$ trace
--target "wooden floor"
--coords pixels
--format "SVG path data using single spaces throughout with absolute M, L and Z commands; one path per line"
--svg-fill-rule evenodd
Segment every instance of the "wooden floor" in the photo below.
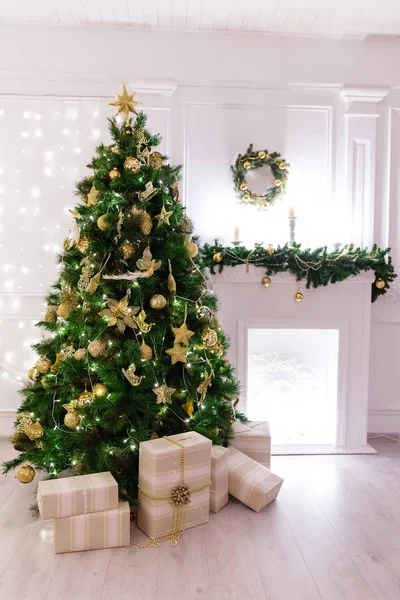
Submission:
M 0 600 L 52 600 L 56 599 L 93 600 L 265 600 L 400 600 L 400 443 L 380 438 L 372 440 L 380 455 L 358 456 L 319 456 L 273 457 L 272 469 L 286 479 L 277 501 L 258 514 L 233 500 L 220 513 L 211 515 L 210 523 L 187 531 L 175 550 L 166 543 L 158 549 L 120 549 L 58 555 L 52 552 L 52 523 L 31 519 L 29 509 L 35 490 L 34 484 L 23 486 L 12 475 L 0 478 Z M 6 443 L 0 443 L 0 460 L 10 457 L 14 450 Z M 132 540 L 144 540 L 143 534 L 132 525 Z

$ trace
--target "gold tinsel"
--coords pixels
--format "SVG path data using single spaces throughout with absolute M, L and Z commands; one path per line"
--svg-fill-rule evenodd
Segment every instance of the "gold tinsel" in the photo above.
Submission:
M 89 353 L 95 358 L 104 354 L 105 350 L 105 343 L 100 340 L 93 340 L 93 341 L 89 343 L 88 348 Z
M 150 303 L 151 307 L 155 310 L 161 310 L 165 308 L 167 303 L 167 302 L 166 298 L 162 295 L 160 294 L 156 294 L 150 299 Z
M 39 358 L 35 365 L 39 373 L 43 374 L 48 372 L 50 368 L 51 364 L 51 360 L 49 359 L 45 356 L 44 356 L 40 358 Z
M 34 479 L 35 475 L 35 471 L 31 465 L 25 464 L 18 470 L 17 477 L 18 479 L 21 483 L 26 484 L 30 483 Z
M 53 306 L 49 306 L 46 311 L 44 320 L 48 323 L 55 324 L 57 321 L 57 311 L 55 307 Z

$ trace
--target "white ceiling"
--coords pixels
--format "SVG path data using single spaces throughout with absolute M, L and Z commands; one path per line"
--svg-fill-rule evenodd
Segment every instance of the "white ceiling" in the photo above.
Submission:
M 400 0 L 279 0 L 0 0 L 0 22 L 26 22 L 75 25 L 100 24 L 109 25 L 128 25 L 143 28 L 163 28 L 174 29 L 261 32 L 292 34 L 337 36 L 400 35 Z

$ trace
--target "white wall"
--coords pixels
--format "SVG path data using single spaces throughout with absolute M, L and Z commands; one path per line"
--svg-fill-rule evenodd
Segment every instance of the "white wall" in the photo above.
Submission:
M 3 271 L 0 284 L 0 357 L 14 376 L 31 365 L 28 345 L 38 334 L 31 326 L 43 310 L 42 293 L 57 277 L 53 255 L 65 236 L 71 220 L 66 209 L 73 205 L 73 184 L 83 173 L 98 139 L 106 139 L 106 117 L 113 113 L 107 103 L 112 91 L 118 91 L 121 79 L 134 84 L 149 114 L 149 126 L 164 136 L 163 148 L 175 163 L 184 163 L 183 196 L 204 242 L 218 237 L 230 241 L 235 223 L 240 223 L 242 237 L 247 243 L 256 240 L 275 243 L 287 241 L 287 206 L 296 206 L 299 239 L 312 245 L 353 240 L 357 243 L 391 245 L 396 266 L 400 265 L 399 225 L 397 212 L 400 117 L 400 72 L 396 62 L 399 46 L 394 43 L 281 38 L 265 36 L 139 32 L 124 28 L 105 29 L 19 26 L 0 26 L 0 202 L 3 206 L 0 248 Z M 400 334 L 400 291 L 395 291 L 373 306 L 372 350 L 369 431 L 400 432 L 400 400 L 397 396 L 400 375 L 396 369 Z M 291 165 L 287 199 L 268 214 L 258 214 L 254 208 L 236 206 L 229 168 L 237 152 L 245 150 L 249 143 L 281 152 Z M 16 393 L 18 382 L 2 379 L 0 434 L 6 431 L 20 400 Z

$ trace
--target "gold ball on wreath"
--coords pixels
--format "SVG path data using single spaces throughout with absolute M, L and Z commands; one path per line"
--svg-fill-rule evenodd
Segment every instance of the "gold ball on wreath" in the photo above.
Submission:
M 28 483 L 32 482 L 35 476 L 35 471 L 31 465 L 25 464 L 18 470 L 17 477 L 20 482 L 24 484 L 28 484 Z
M 384 280 L 382 278 L 378 278 L 375 282 L 375 285 L 377 289 L 384 289 L 386 284 Z
M 244 191 L 247 190 L 247 186 L 248 187 L 246 183 L 241 183 L 240 186 L 240 190 Z
M 105 343 L 99 340 L 93 340 L 93 341 L 89 343 L 88 348 L 89 353 L 95 358 L 104 354 L 105 350 Z
M 167 302 L 166 298 L 162 295 L 160 294 L 156 294 L 150 299 L 150 303 L 151 307 L 155 310 L 160 310 L 164 309 L 167 303 Z
M 277 178 L 274 182 L 274 184 L 276 187 L 280 187 L 282 185 L 282 181 L 278 179 Z
M 48 323 L 55 324 L 57 320 L 57 311 L 55 307 L 53 306 L 49 306 L 46 311 L 44 320 Z
M 158 170 L 162 168 L 163 163 L 162 154 L 159 152 L 155 151 L 150 154 L 149 159 L 149 163 L 151 167 Z
M 122 254 L 125 259 L 129 259 L 132 255 L 133 256 L 136 251 L 136 246 L 131 242 L 127 240 L 122 243 L 120 247 Z
M 196 244 L 192 242 L 187 242 L 186 247 L 188 253 L 191 258 L 193 258 L 197 256 L 199 250 Z
M 248 161 L 245 161 L 243 165 L 243 166 L 246 170 L 250 169 L 251 165 L 252 164 Z
M 81 419 L 81 418 L 77 413 L 71 412 L 67 412 L 65 416 L 64 417 L 64 423 L 68 428 L 73 429 L 74 429 L 79 426 Z
M 279 162 L 279 168 L 282 170 L 286 168 L 286 164 L 283 160 L 280 164 Z
M 101 398 L 106 396 L 108 394 L 108 390 L 107 386 L 103 383 L 99 382 L 100 383 L 96 383 L 93 387 L 93 394 L 97 397 Z
M 300 302 L 303 300 L 303 294 L 300 292 L 296 292 L 295 296 L 294 297 L 295 301 Z
M 265 151 L 260 151 L 259 153 L 258 151 L 258 156 L 260 159 L 264 159 L 266 156 L 266 155 Z
M 43 374 L 48 372 L 50 368 L 51 364 L 51 362 L 46 356 L 42 356 L 44 357 L 39 358 L 35 366 L 39 373 Z
M 264 201 L 263 203 L 263 207 L 266 208 L 269 206 L 269 202 L 268 201 Z
M 80 394 L 79 395 L 77 399 L 77 404 L 79 407 L 83 407 L 92 404 L 92 403 L 94 399 L 94 393 L 93 393 L 86 390 Z
M 266 252 L 271 256 L 273 253 L 274 255 L 275 250 L 272 244 L 268 244 L 268 246 L 266 248 Z
M 77 349 L 74 354 L 74 358 L 77 360 L 86 360 L 87 356 L 87 350 L 84 348 L 79 348 L 81 349 Z
M 246 202 L 250 200 L 250 195 L 248 194 L 244 194 L 242 198 L 244 202 L 245 201 Z
M 264 276 L 261 281 L 261 284 L 265 287 L 266 287 L 270 286 L 271 282 L 271 278 L 268 276 Z
M 84 253 L 88 248 L 90 244 L 90 240 L 86 237 L 81 237 L 83 238 L 80 238 L 76 245 L 77 249 L 82 253 Z
M 123 163 L 124 169 L 128 170 L 135 174 L 139 172 L 140 168 L 141 167 L 140 162 L 137 158 L 131 157 L 127 157 Z
M 215 263 L 219 263 L 222 262 L 223 258 L 223 256 L 221 252 L 218 252 L 213 255 L 213 260 Z
M 117 168 L 114 168 L 109 172 L 109 176 L 111 180 L 113 180 L 119 178 L 121 175 Z
M 110 224 L 108 223 L 106 219 L 106 215 L 101 215 L 97 220 L 97 225 L 100 230 L 105 231 L 110 227 Z
M 73 306 L 70 302 L 62 302 L 58 307 L 57 312 L 60 317 L 65 319 L 69 317 L 74 307 Z

